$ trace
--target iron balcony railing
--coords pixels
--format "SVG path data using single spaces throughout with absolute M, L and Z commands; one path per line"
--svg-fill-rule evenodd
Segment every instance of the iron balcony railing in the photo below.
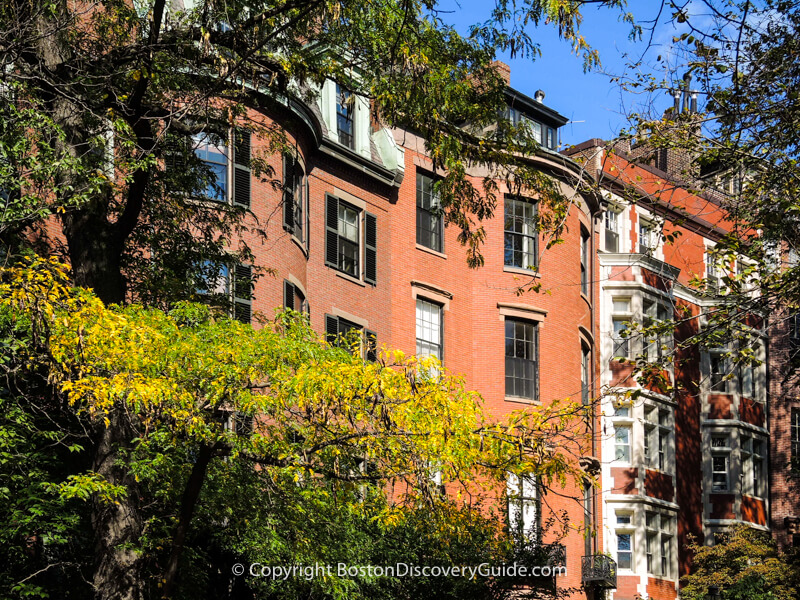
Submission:
M 581 561 L 582 567 L 582 582 L 584 586 L 591 586 L 599 588 L 612 589 L 617 588 L 617 566 L 615 561 L 606 555 L 597 555 L 583 556 Z

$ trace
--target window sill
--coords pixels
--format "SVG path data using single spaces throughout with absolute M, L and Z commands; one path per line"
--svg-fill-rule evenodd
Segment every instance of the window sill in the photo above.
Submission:
M 420 244 L 416 242 L 416 249 L 438 257 L 444 259 L 448 258 L 446 254 L 435 250 Z
M 301 251 L 308 261 L 308 250 L 305 244 L 295 236 L 292 233 L 291 240 Z
M 743 492 L 742 495 L 744 498 L 745 496 L 751 499 L 756 500 L 763 502 L 766 502 L 766 498 L 761 496 L 758 496 L 751 494 Z
M 537 270 L 506 265 L 505 264 L 502 271 L 515 274 L 526 275 L 535 278 L 541 277 L 541 273 Z
M 339 277 L 362 287 L 366 287 L 366 283 L 361 280 L 350 275 L 340 271 L 332 268 L 333 267 L 327 267 L 332 270 L 333 270 L 337 277 Z
M 589 297 L 582 291 L 581 292 L 581 297 L 587 304 L 587 305 L 591 307 L 592 305 L 592 303 Z
M 510 402 L 523 404 L 534 405 L 541 405 L 541 401 L 536 399 L 514 396 L 505 395 L 504 399 L 506 402 Z

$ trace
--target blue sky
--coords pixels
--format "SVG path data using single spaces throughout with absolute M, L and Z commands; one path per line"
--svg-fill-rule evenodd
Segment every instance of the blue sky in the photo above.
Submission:
M 583 34 L 589 44 L 599 51 L 602 64 L 602 72 L 583 73 L 583 58 L 572 53 L 569 45 L 559 39 L 553 26 L 543 26 L 530 32 L 533 39 L 540 44 L 542 55 L 535 60 L 498 57 L 511 66 L 511 86 L 532 97 L 537 89 L 542 89 L 546 94 L 544 103 L 567 117 L 571 122 L 561 129 L 562 144 L 575 144 L 594 137 L 605 139 L 613 138 L 626 124 L 625 113 L 638 109 L 647 104 L 648 99 L 638 95 L 622 92 L 618 84 L 611 82 L 611 75 L 622 75 L 629 60 L 638 60 L 646 48 L 646 42 L 633 42 L 629 41 L 630 25 L 620 21 L 618 11 L 587 6 L 584 11 Z M 453 6 L 451 13 L 441 15 L 443 19 L 454 24 L 460 33 L 466 33 L 468 25 L 486 19 L 490 4 L 479 0 L 457 0 L 447 0 L 441 7 Z M 639 19 L 653 19 L 658 4 L 646 0 L 629 0 L 629 9 Z M 675 34 L 671 27 L 661 25 L 654 39 L 656 47 L 650 50 L 644 58 L 653 60 Z M 653 98 L 659 112 L 671 105 L 672 99 L 666 94 Z

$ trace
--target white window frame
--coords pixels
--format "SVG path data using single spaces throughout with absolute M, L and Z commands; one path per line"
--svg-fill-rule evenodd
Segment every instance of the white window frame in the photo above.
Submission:
M 632 298 L 628 296 L 624 297 L 612 297 L 611 302 L 611 327 L 610 331 L 611 347 L 610 359 L 612 360 L 618 356 L 624 358 L 628 359 L 632 357 L 631 346 L 632 340 L 630 336 L 624 338 L 617 334 L 617 326 L 620 325 L 621 329 L 629 329 L 622 323 L 634 321 L 631 308 Z M 627 307 L 624 311 L 620 311 L 616 304 L 620 302 L 627 302 Z M 624 353 L 617 351 L 624 349 Z
M 632 464 L 633 456 L 633 423 L 614 422 L 614 462 L 626 464 Z M 620 432 L 627 432 L 627 441 L 621 439 Z M 622 457 L 620 457 L 620 450 L 622 450 Z M 627 458 L 624 456 L 627 449 Z
M 531 475 L 520 476 L 508 472 L 506 492 L 507 496 L 508 518 L 509 531 L 518 543 L 525 543 L 531 540 L 535 541 L 539 539 L 539 494 L 538 485 L 535 477 Z
M 603 234 L 602 236 L 603 250 L 610 253 L 619 253 L 624 251 L 623 242 L 623 208 L 610 204 L 603 214 Z M 616 234 L 616 244 L 617 248 L 613 250 L 609 249 L 608 238 L 607 233 Z
M 624 571 L 635 572 L 636 568 L 636 556 L 635 554 L 636 546 L 634 522 L 634 515 L 633 511 L 616 510 L 614 513 L 615 523 L 614 535 L 615 543 L 615 557 L 617 564 L 619 570 Z M 620 536 L 628 536 L 630 541 L 630 549 L 620 550 Z M 629 563 L 630 567 L 622 567 L 622 561 L 620 559 L 621 552 L 630 555 Z
M 731 486 L 731 474 L 730 447 L 724 452 L 717 448 L 712 448 L 710 465 L 711 473 L 710 487 L 711 493 L 729 493 L 732 491 Z M 725 487 L 716 489 L 714 479 L 715 474 L 724 474 L 725 478 Z M 724 470 L 715 470 L 714 462 L 714 458 L 723 460 Z

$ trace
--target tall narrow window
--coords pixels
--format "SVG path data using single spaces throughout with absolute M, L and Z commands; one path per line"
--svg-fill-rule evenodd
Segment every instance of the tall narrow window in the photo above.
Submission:
M 194 136 L 194 148 L 195 154 L 204 164 L 208 171 L 208 175 L 202 181 L 203 188 L 200 195 L 204 198 L 220 202 L 227 202 L 228 194 L 228 150 L 226 141 L 223 137 L 204 132 Z
M 591 401 L 591 353 L 589 347 L 582 343 L 581 350 L 581 396 L 583 405 L 588 406 Z
M 655 230 L 653 225 L 650 222 L 639 219 L 638 236 L 638 252 L 642 254 L 647 254 L 655 250 L 656 246 Z
M 715 392 L 728 393 L 728 363 L 725 350 L 712 350 L 709 355 L 710 359 L 710 389 Z
M 630 513 L 616 512 L 616 523 L 618 530 L 616 531 L 617 549 L 617 565 L 619 569 L 629 570 L 633 570 L 633 533 L 630 529 L 632 522 L 632 516 Z
M 633 320 L 633 316 L 631 312 L 631 302 L 630 298 L 612 298 L 612 329 L 611 327 L 612 351 L 611 358 L 630 358 L 630 341 L 627 334 L 628 323 Z
M 418 172 L 417 177 L 416 199 L 417 207 L 417 243 L 441 253 L 443 247 L 443 221 L 439 209 L 439 202 L 438 197 L 433 188 L 434 180 L 430 177 Z
M 334 315 L 326 314 L 325 321 L 326 341 L 333 345 L 345 345 L 351 350 L 355 351 L 368 361 L 374 361 L 378 359 L 377 335 L 374 331 L 366 330 L 361 326 L 346 319 Z M 351 332 L 356 332 L 360 335 L 355 335 Z
M 754 394 L 754 366 L 751 364 L 741 364 L 739 367 L 739 390 L 741 395 L 751 399 L 757 399 Z
M 306 240 L 305 234 L 306 204 L 306 183 L 305 174 L 301 165 L 296 158 L 287 154 L 284 158 L 283 199 L 283 224 L 285 229 L 290 232 L 303 244 Z
M 653 362 L 660 361 L 671 351 L 673 336 L 672 331 L 665 331 L 661 333 L 655 333 L 648 335 L 644 343 L 645 356 L 647 360 Z M 643 323 L 644 327 L 649 328 L 665 323 L 668 319 L 667 309 L 661 304 L 657 302 L 645 299 L 643 302 Z
M 706 283 L 707 289 L 711 292 L 717 292 L 720 288 L 720 279 L 715 257 L 707 250 L 705 254 L 706 274 Z
M 233 291 L 234 315 L 235 319 L 247 324 L 251 323 L 252 303 L 252 267 L 244 265 L 236 265 L 234 271 Z
M 631 463 L 631 429 L 630 425 L 615 424 L 615 460 L 628 463 Z
M 536 204 L 524 199 L 506 197 L 504 211 L 504 265 L 522 268 L 533 268 L 537 265 L 538 247 L 538 237 L 536 227 Z
M 605 228 L 604 233 L 605 251 L 614 253 L 619 252 L 619 213 L 612 209 L 607 209 L 604 214 L 604 222 Z
M 537 508 L 537 487 L 535 478 L 531 476 L 520 477 L 514 474 L 509 474 L 507 481 L 508 515 L 510 532 L 515 539 L 522 543 L 538 537 Z
M 743 482 L 743 492 L 747 494 L 759 497 L 763 496 L 765 492 L 765 486 L 764 477 L 765 473 L 764 464 L 764 442 L 757 438 L 752 438 L 748 436 L 742 438 L 741 447 L 741 455 Z
M 588 297 L 590 295 L 589 284 L 590 271 L 589 270 L 590 261 L 589 254 L 590 240 L 588 232 L 581 227 L 580 236 L 580 264 L 581 292 Z
M 353 118 L 354 106 L 354 98 L 351 92 L 347 90 L 338 84 L 336 84 L 336 99 L 337 129 L 338 139 L 339 143 L 349 148 L 354 149 L 355 145 Z
M 794 407 L 791 409 L 790 424 L 791 460 L 791 469 L 795 472 L 800 472 L 800 408 Z
M 310 314 L 308 303 L 305 296 L 300 288 L 287 280 L 284 280 L 284 306 L 289 309 L 307 314 Z
M 630 354 L 629 347 L 629 340 L 626 336 L 625 332 L 627 329 L 627 320 L 623 318 L 614 318 L 612 321 L 613 328 L 612 337 L 613 343 L 612 358 L 629 358 Z
M 229 315 L 235 319 L 247 324 L 251 323 L 252 301 L 253 295 L 252 266 L 238 264 L 231 267 L 224 265 L 215 265 L 209 261 L 205 261 L 201 270 L 200 279 L 197 293 L 208 297 L 209 302 L 224 305 L 229 311 Z
M 729 458 L 727 454 L 716 454 L 712 456 L 712 492 L 724 492 L 729 490 L 729 473 L 728 469 L 729 465 Z
M 416 352 L 419 357 L 432 356 L 437 358 L 441 361 L 443 356 L 442 349 L 442 307 L 439 305 L 420 298 L 416 300 Z
M 796 349 L 800 347 L 800 312 L 794 312 L 788 318 L 788 335 L 791 348 Z
M 505 390 L 507 396 L 534 399 L 538 398 L 538 351 L 537 330 L 536 325 L 530 322 L 506 318 L 505 323 L 505 377 L 506 381 Z

